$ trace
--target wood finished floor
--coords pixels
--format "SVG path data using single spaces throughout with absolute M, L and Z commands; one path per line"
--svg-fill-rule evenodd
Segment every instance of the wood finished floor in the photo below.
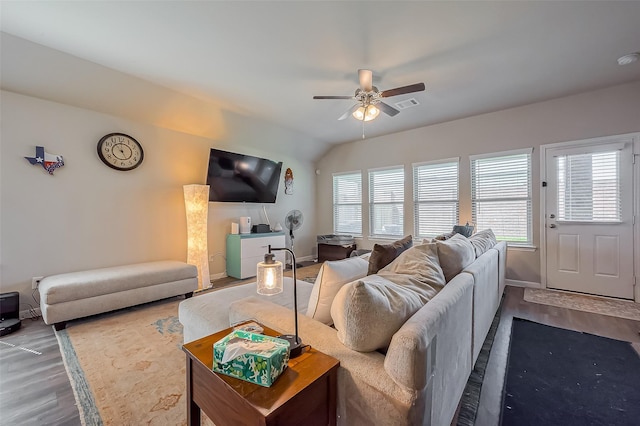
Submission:
M 19 332 L 0 337 L 0 425 L 80 425 L 79 415 L 53 330 L 41 321 L 25 320 Z M 476 426 L 495 426 L 499 421 L 501 397 L 512 320 L 514 316 L 558 327 L 591 333 L 620 340 L 634 342 L 636 349 L 640 348 L 640 322 L 527 302 L 523 300 L 523 288 L 506 287 L 501 319 L 489 360 L 480 399 L 480 405 Z M 24 350 L 20 347 L 43 353 L 39 355 Z
M 27 426 L 42 425 L 81 425 L 73 393 L 62 360 L 57 340 L 51 326 L 46 326 L 41 319 L 36 321 L 27 319 L 22 321 L 21 329 L 9 335 L 0 337 L 0 425 L 13 426 L 23 425 Z M 23 349 L 35 351 L 42 354 L 37 354 Z

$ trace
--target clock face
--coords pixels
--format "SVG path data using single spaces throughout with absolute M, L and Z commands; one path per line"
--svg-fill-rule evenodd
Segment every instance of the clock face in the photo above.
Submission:
M 99 140 L 97 147 L 97 151 L 100 158 L 106 165 L 114 169 L 124 171 L 131 170 L 137 167 L 142 163 L 144 155 L 142 147 L 133 137 L 120 133 L 110 133 Z

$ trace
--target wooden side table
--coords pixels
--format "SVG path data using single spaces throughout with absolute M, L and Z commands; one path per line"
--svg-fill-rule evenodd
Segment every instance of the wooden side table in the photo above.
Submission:
M 213 344 L 231 332 L 231 328 L 183 345 L 186 356 L 187 402 L 188 426 L 200 426 L 200 408 L 217 426 L 232 425 L 295 425 L 323 426 L 336 424 L 336 401 L 338 360 L 311 348 L 298 357 L 289 361 L 288 366 L 272 386 L 268 388 L 218 373 L 213 371 Z M 265 335 L 276 336 L 280 333 L 263 326 Z

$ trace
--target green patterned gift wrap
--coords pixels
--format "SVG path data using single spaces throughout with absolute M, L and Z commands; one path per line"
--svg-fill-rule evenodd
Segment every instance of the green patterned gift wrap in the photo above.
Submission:
M 289 343 L 282 339 L 239 330 L 234 331 L 213 345 L 214 354 L 213 371 L 254 383 L 266 387 L 270 387 L 286 367 L 289 359 Z M 227 345 L 231 343 L 242 343 L 240 339 L 248 341 L 247 345 L 253 342 L 273 342 L 273 348 L 267 351 L 247 352 L 225 363 L 222 362 Z

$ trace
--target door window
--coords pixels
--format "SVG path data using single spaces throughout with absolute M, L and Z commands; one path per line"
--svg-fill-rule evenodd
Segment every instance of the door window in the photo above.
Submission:
M 601 222 L 621 222 L 621 205 L 620 160 L 620 150 L 614 151 L 569 155 L 556 156 L 557 168 L 557 181 L 558 221 Z

